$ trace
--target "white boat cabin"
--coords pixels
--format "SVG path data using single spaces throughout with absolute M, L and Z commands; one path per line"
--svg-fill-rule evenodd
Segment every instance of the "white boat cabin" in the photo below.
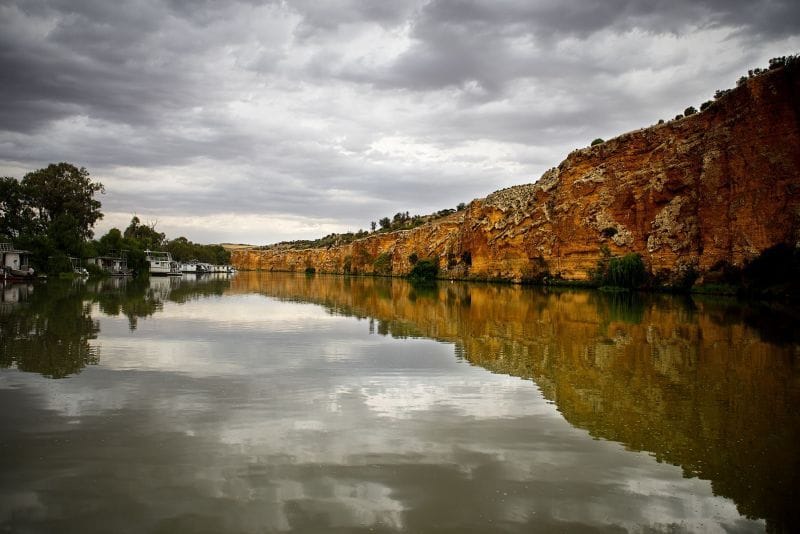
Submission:
M 26 277 L 34 277 L 34 271 L 29 263 L 30 251 L 14 249 L 9 243 L 0 243 L 0 251 L 1 261 L 0 265 L 2 268 L 3 276 Z
M 146 260 L 148 262 L 150 275 L 163 276 L 180 276 L 181 272 L 177 262 L 173 260 L 170 253 L 165 251 L 157 251 L 145 250 Z

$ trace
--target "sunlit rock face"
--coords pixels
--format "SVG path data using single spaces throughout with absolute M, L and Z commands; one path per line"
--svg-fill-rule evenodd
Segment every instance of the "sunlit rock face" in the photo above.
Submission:
M 572 152 L 558 167 L 548 171 L 535 183 L 508 188 L 472 202 L 465 210 L 415 229 L 374 235 L 337 248 L 298 250 L 235 250 L 232 263 L 240 269 L 301 271 L 311 266 L 319 272 L 373 273 L 377 256 L 383 253 L 391 255 L 391 275 L 406 275 L 412 267 L 410 256 L 438 259 L 441 275 L 447 278 L 501 279 L 519 281 L 547 276 L 583 281 L 599 259 L 601 246 L 607 246 L 613 254 L 640 253 L 651 272 L 667 283 L 678 282 L 689 270 L 702 275 L 724 263 L 740 267 L 769 247 L 782 243 L 798 245 L 800 236 L 800 73 L 781 68 L 751 79 L 696 115 L 621 135 L 602 144 Z

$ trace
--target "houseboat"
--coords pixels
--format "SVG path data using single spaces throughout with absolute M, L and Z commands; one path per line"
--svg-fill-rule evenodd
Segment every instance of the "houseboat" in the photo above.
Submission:
M 74 257 L 69 257 L 69 261 L 70 261 L 73 273 L 81 277 L 88 277 L 89 275 L 88 271 L 83 267 L 81 266 L 81 262 L 80 258 Z
M 107 255 L 88 259 L 87 264 L 95 265 L 107 274 L 114 277 L 132 276 L 133 272 L 128 268 L 127 261 L 127 255 L 126 251 L 112 251 Z
M 181 263 L 180 265 L 180 269 L 183 274 L 200 274 L 203 272 L 201 266 L 195 261 L 189 261 L 191 262 Z
M 145 250 L 146 260 L 149 266 L 149 272 L 151 276 L 180 276 L 181 272 L 177 262 L 173 260 L 170 253 L 165 251 L 157 251 Z
M 34 269 L 30 266 L 29 262 L 30 252 L 28 251 L 15 249 L 8 243 L 0 243 L 0 265 L 2 268 L 0 275 L 1 280 L 20 280 L 33 279 L 35 275 Z

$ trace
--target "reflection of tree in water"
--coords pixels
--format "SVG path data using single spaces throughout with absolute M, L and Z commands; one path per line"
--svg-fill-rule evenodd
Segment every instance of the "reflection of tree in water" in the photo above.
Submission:
M 170 290 L 167 297 L 169 301 L 180 303 L 185 303 L 194 300 L 215 296 L 222 296 L 226 289 L 230 288 L 230 280 L 227 276 L 223 277 L 216 277 L 212 275 L 208 275 L 192 280 L 181 280 L 180 284 Z
M 87 365 L 97 364 L 99 360 L 98 349 L 90 344 L 90 340 L 95 339 L 100 330 L 98 324 L 90 315 L 90 308 L 85 302 L 85 288 L 66 282 L 55 281 L 40 285 L 21 302 L 0 309 L 0 366 L 6 368 L 14 366 L 23 371 L 38 373 L 51 378 L 62 378 L 77 373 Z
M 105 279 L 90 284 L 93 291 L 92 297 L 98 304 L 103 313 L 110 316 L 124 315 L 128 319 L 130 331 L 138 327 L 138 319 L 150 317 L 163 309 L 164 301 L 169 301 L 181 304 L 201 298 L 212 296 L 221 296 L 230 284 L 230 279 L 209 277 L 186 279 L 171 277 L 153 280 L 145 278 L 128 279 L 122 278 Z
M 90 342 L 99 335 L 99 322 L 91 317 L 91 304 L 96 303 L 103 314 L 110 316 L 124 315 L 128 319 L 130 330 L 136 330 L 138 319 L 152 316 L 162 309 L 165 298 L 178 303 L 183 303 L 198 297 L 221 295 L 231 282 L 225 279 L 214 279 L 185 282 L 177 280 L 177 284 L 166 292 L 151 285 L 148 279 L 109 278 L 84 284 L 63 280 L 54 280 L 30 286 L 5 286 L 0 310 L 0 367 L 6 368 L 16 366 L 20 371 L 34 372 L 50 378 L 62 378 L 80 372 L 85 366 L 99 363 L 99 349 Z
M 133 279 L 115 278 L 98 281 L 93 284 L 94 291 L 92 297 L 98 304 L 101 311 L 106 315 L 115 316 L 122 314 L 128 319 L 130 331 L 136 330 L 138 324 L 138 319 L 151 316 L 163 308 L 163 303 L 158 293 L 151 288 L 146 278 Z
M 593 305 L 597 307 L 599 317 L 603 325 L 607 327 L 610 323 L 621 322 L 629 324 L 638 324 L 642 322 L 645 309 L 644 302 L 640 295 L 634 292 L 628 291 L 615 291 L 609 292 L 598 291 L 590 293 L 590 299 Z

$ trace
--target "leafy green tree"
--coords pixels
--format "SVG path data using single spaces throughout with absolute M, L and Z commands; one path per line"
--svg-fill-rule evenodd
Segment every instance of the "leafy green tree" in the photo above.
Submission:
M 79 257 L 83 255 L 84 247 L 84 238 L 79 227 L 79 223 L 73 215 L 69 213 L 60 213 L 49 224 L 46 233 L 50 238 L 55 249 L 63 254 Z
M 93 225 L 102 217 L 100 201 L 94 198 L 96 193 L 105 193 L 102 183 L 92 181 L 87 170 L 68 163 L 58 163 L 26 174 L 21 183 L 23 195 L 33 216 L 32 222 L 33 226 L 32 230 L 37 233 L 47 233 L 53 224 L 61 231 L 68 222 L 74 224 L 74 232 L 80 239 L 91 239 L 93 235 Z M 70 220 L 63 218 L 69 216 Z
M 32 218 L 24 196 L 22 186 L 18 180 L 12 177 L 2 177 L 0 180 L 0 237 L 5 241 L 12 241 L 19 237 L 27 228 L 26 222 Z
M 155 222 L 148 225 L 142 224 L 140 220 L 137 216 L 133 216 L 131 222 L 124 232 L 124 237 L 133 242 L 141 249 L 160 249 L 164 243 L 166 237 L 164 233 L 157 232 L 155 229 Z
M 98 253 L 103 254 L 107 254 L 115 250 L 119 251 L 126 248 L 122 232 L 117 228 L 112 228 L 105 235 L 100 238 L 99 242 Z
M 197 260 L 205 263 L 218 264 L 218 265 L 230 263 L 230 252 L 226 250 L 221 245 L 203 245 L 194 243 L 190 241 L 185 237 L 182 236 L 165 243 L 164 247 L 172 256 L 174 260 L 183 262 L 193 260 Z
M 26 174 L 21 181 L 8 177 L 0 178 L 0 238 L 12 241 L 21 248 L 29 249 L 32 253 L 32 263 L 36 269 L 57 272 L 64 269 L 69 270 L 67 256 L 82 256 L 87 240 L 92 238 L 94 225 L 102 217 L 100 201 L 95 198 L 95 194 L 104 192 L 103 184 L 92 181 L 87 170 L 68 163 L 57 163 Z
M 684 112 L 684 116 L 690 116 L 698 112 L 697 111 L 693 106 L 692 106 L 690 106 L 686 108 Z
M 384 217 L 379 220 L 379 224 L 382 230 L 383 229 L 389 229 L 391 226 L 391 221 L 388 217 Z

